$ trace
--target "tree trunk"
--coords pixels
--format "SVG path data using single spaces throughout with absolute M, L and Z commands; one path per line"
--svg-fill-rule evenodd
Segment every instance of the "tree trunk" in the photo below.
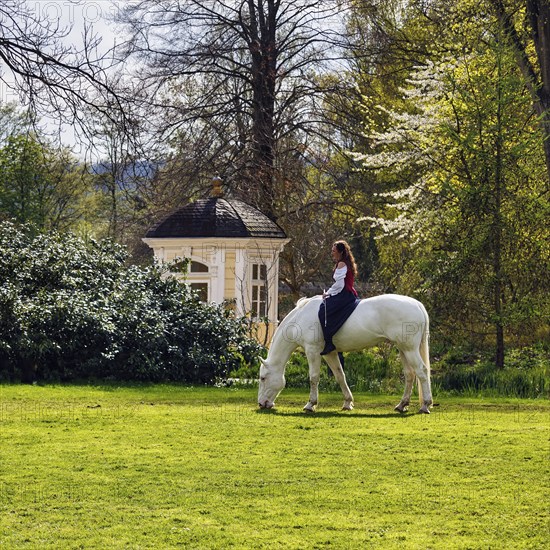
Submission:
M 497 181 L 497 187 L 495 191 L 495 206 L 493 236 L 493 253 L 494 287 L 493 291 L 494 303 L 495 325 L 496 332 L 495 363 L 497 368 L 502 369 L 504 365 L 505 344 L 504 339 L 503 308 L 503 280 L 502 255 L 502 228 L 500 216 L 501 200 L 501 183 Z M 501 161 L 497 159 L 497 164 Z
M 252 58 L 253 112 L 253 126 L 252 131 L 253 145 L 253 177 L 257 179 L 258 202 L 257 206 L 270 218 L 275 219 L 274 199 L 275 171 L 275 136 L 274 127 L 277 63 L 276 26 L 276 14 L 277 8 L 275 0 L 267 0 L 267 14 L 264 10 L 263 3 L 249 0 L 250 26 L 250 38 L 249 45 Z
M 539 80 L 537 90 L 538 105 L 536 105 L 537 113 L 540 117 L 545 139 L 544 146 L 547 169 L 550 178 L 550 2 L 547 0 L 527 0 L 527 16 L 529 20 L 531 29 L 531 35 L 536 51 L 539 69 Z
M 502 262 L 502 238 L 503 234 L 502 205 L 502 197 L 504 184 L 503 161 L 502 111 L 504 107 L 502 99 L 502 88 L 503 84 L 500 65 L 501 61 L 499 55 L 498 64 L 499 76 L 497 86 L 497 130 L 495 148 L 495 177 L 492 238 L 494 289 L 493 289 L 496 337 L 495 363 L 497 368 L 502 369 L 504 365 L 504 356 L 505 350 L 504 345 L 503 306 L 503 284 L 504 276 Z
M 502 0 L 490 0 L 497 16 L 514 50 L 518 65 L 525 79 L 526 85 L 532 98 L 534 110 L 539 117 L 544 140 L 544 149 L 548 180 L 550 184 L 550 2 L 546 0 L 526 0 L 526 16 L 529 22 L 531 38 L 537 55 L 538 67 L 534 66 L 529 57 L 526 44 L 524 44 L 516 28 L 511 14 L 506 9 Z

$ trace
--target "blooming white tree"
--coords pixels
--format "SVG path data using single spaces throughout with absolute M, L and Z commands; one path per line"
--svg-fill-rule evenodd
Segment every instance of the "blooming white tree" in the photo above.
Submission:
M 447 323 L 484 338 L 496 337 L 496 365 L 503 366 L 505 330 L 518 322 L 535 322 L 533 311 L 543 311 L 548 305 L 541 288 L 527 284 L 519 266 L 534 268 L 543 281 L 549 275 L 545 262 L 549 247 L 540 248 L 540 207 L 545 187 L 545 166 L 541 144 L 542 135 L 513 58 L 498 36 L 492 36 L 483 29 L 483 39 L 459 56 L 415 68 L 403 93 L 404 110 L 383 109 L 388 124 L 383 131 L 370 133 L 375 153 L 354 155 L 365 171 L 374 171 L 383 190 L 376 198 L 384 204 L 381 215 L 364 218 L 387 242 L 386 261 L 397 251 L 407 249 L 409 261 L 401 265 L 401 289 L 410 292 L 424 291 L 434 299 L 433 309 L 443 311 Z M 539 309 L 540 300 L 547 305 Z
M 385 202 L 388 208 L 381 217 L 363 217 L 359 221 L 368 221 L 371 226 L 380 230 L 379 237 L 387 236 L 410 239 L 413 243 L 429 238 L 438 218 L 438 211 L 443 205 L 444 197 L 439 193 L 448 174 L 446 163 L 449 153 L 448 148 L 442 146 L 449 132 L 456 132 L 450 113 L 449 76 L 460 66 L 457 61 L 445 61 L 437 64 L 429 61 L 423 66 L 417 66 L 407 81 L 408 87 L 401 89 L 407 110 L 398 111 L 379 106 L 375 107 L 386 116 L 387 129 L 371 133 L 367 137 L 371 140 L 374 152 L 368 154 L 352 153 L 355 160 L 361 164 L 363 170 L 375 172 L 381 181 L 385 181 L 390 190 L 378 193 L 377 198 Z

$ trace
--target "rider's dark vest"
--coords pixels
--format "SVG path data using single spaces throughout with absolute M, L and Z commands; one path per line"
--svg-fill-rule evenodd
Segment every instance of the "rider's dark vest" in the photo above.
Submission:
M 349 265 L 348 267 L 344 282 L 344 289 L 349 291 L 351 292 L 356 296 L 357 296 L 357 292 L 354 288 L 354 278 L 353 271 Z

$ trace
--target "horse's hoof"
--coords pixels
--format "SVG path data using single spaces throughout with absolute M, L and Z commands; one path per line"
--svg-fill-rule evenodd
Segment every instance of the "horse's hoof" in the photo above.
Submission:
M 404 405 L 398 404 L 395 408 L 394 406 L 394 410 L 402 414 L 406 412 L 407 412 L 408 409 L 406 405 Z
M 315 411 L 315 406 L 308 403 L 303 407 L 303 411 L 307 413 L 314 413 Z
M 419 413 L 422 414 L 430 414 L 430 411 L 428 407 L 427 406 L 423 406 L 419 409 Z
M 350 405 L 345 404 L 342 406 L 342 410 L 345 411 L 349 411 L 353 410 L 353 404 L 348 404 Z
M 316 410 L 308 408 L 304 407 L 303 411 L 308 414 L 314 414 Z

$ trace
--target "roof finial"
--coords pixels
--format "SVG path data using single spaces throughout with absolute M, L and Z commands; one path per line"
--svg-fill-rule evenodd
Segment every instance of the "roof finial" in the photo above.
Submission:
M 224 193 L 222 187 L 222 178 L 218 176 L 214 176 L 212 180 L 212 189 L 211 196 L 216 198 L 223 197 Z

